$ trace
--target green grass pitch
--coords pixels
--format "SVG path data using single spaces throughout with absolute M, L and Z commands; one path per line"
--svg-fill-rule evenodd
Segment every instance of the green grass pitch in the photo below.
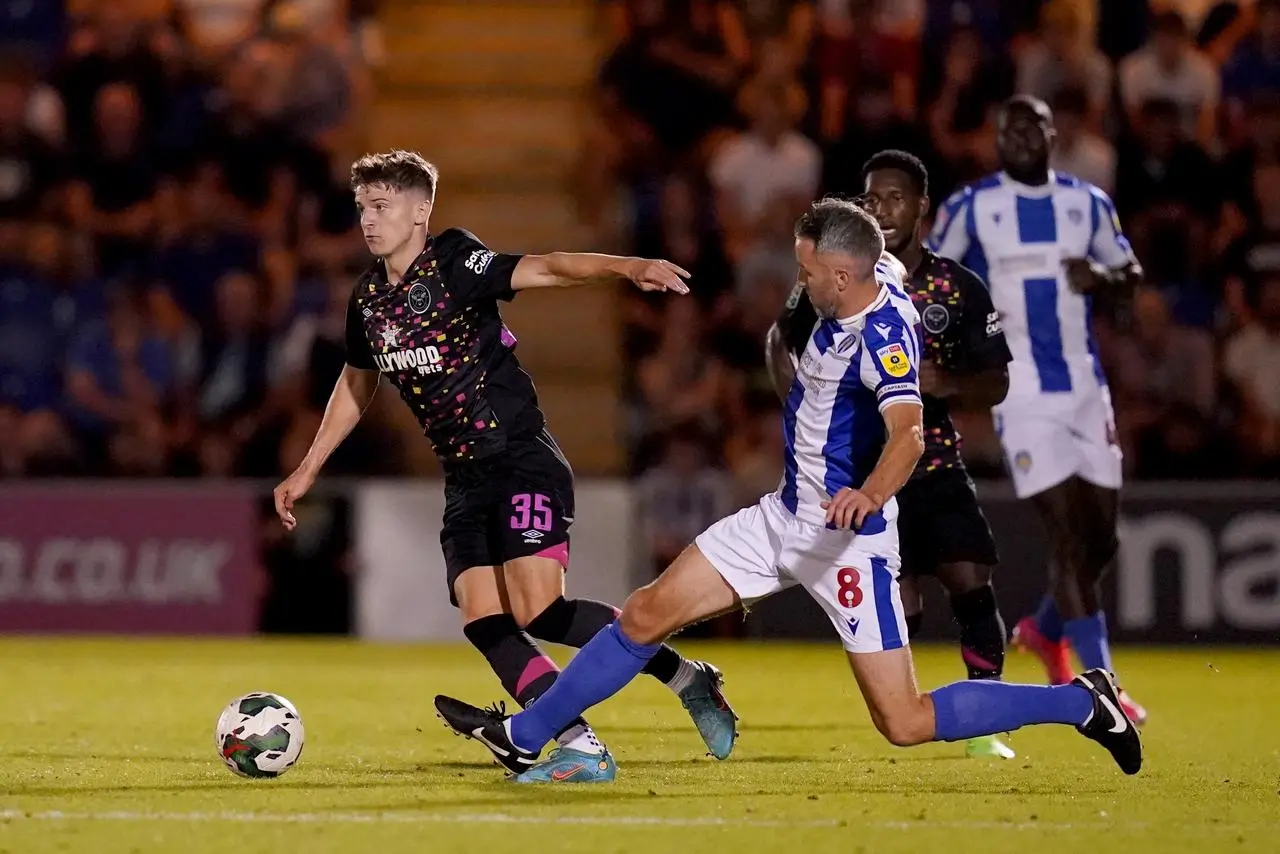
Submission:
M 1280 744 L 1274 724 L 1280 698 L 1280 651 L 1119 649 L 1115 663 L 1127 686 L 1150 710 L 1144 772 L 1126 779 L 1101 749 L 1064 726 L 1014 733 L 1017 760 L 966 760 L 958 744 L 896 750 L 882 741 L 871 726 L 838 647 L 831 645 L 680 644 L 686 652 L 715 661 L 726 673 L 728 694 L 743 718 L 737 751 L 726 763 L 709 759 L 677 700 L 646 677 L 589 716 L 620 762 L 619 781 L 605 786 L 519 787 L 505 782 L 477 744 L 452 737 L 435 718 L 429 701 L 439 691 L 486 703 L 502 692 L 478 655 L 464 647 L 387 646 L 308 640 L 211 641 L 12 638 L 0 640 L 0 850 L 1 854 L 144 852 L 480 852 L 805 852 L 1028 852 L 1280 851 Z M 277 781 L 233 777 L 215 755 L 211 727 L 225 702 L 252 689 L 280 692 L 299 706 L 308 740 L 299 765 Z M 917 649 L 921 685 L 934 687 L 963 673 L 954 647 Z M 1011 658 L 1009 680 L 1038 680 L 1040 673 L 1027 657 Z

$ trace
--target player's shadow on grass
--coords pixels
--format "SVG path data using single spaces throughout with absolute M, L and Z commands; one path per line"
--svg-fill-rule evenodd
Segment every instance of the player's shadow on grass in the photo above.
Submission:
M 784 785 L 741 792 L 730 786 L 705 785 L 698 790 L 661 791 L 667 786 L 654 781 L 655 788 L 636 789 L 596 785 L 517 785 L 498 779 L 487 787 L 495 794 L 425 802 L 419 807 L 424 812 L 439 813 L 498 810 L 531 807 L 548 807 L 640 803 L 685 803 L 739 796 L 834 797 L 863 791 L 835 781 L 821 785 Z M 355 803 L 345 801 L 340 805 L 311 807 L 314 812 L 417 812 L 402 802 L 395 803 L 377 802 Z M 880 794 L 881 789 L 869 790 Z
M 791 797 L 899 794 L 903 791 L 902 781 L 882 782 L 868 780 L 834 780 L 828 783 L 780 784 L 774 787 L 758 787 L 742 792 L 739 784 L 707 785 L 694 792 L 683 789 L 664 791 L 670 784 L 653 781 L 653 788 L 638 789 L 603 786 L 545 785 L 521 786 L 495 778 L 492 785 L 495 795 L 432 802 L 428 807 L 431 812 L 485 808 L 515 807 L 524 805 L 543 806 L 644 801 L 686 801 L 742 796 L 765 797 Z M 925 780 L 912 782 L 912 793 L 920 795 L 956 796 L 987 796 L 1009 794 L 1009 787 L 985 787 L 978 782 L 971 785 L 948 784 L 930 785 Z M 1047 782 L 1042 785 L 1019 785 L 1015 792 L 1022 797 L 1059 797 L 1063 793 L 1059 784 Z M 405 809 L 403 804 L 345 804 L 333 807 L 332 811 L 396 811 Z M 1116 795 L 1117 788 L 1094 787 L 1085 789 L 1071 789 L 1074 796 Z M 629 780 L 628 786 L 641 781 Z
M 966 759 L 961 755 L 934 756 L 918 755 L 899 757 L 870 757 L 857 755 L 851 756 L 843 749 L 826 754 L 782 755 L 735 755 L 727 761 L 719 762 L 707 756 L 663 760 L 619 758 L 619 765 L 628 768 L 642 768 L 649 767 L 673 770 L 685 767 L 727 767 L 758 765 L 845 765 L 851 763 L 877 763 L 890 764 L 920 762 L 935 763 Z
M 162 763 L 203 765 L 209 761 L 206 757 L 187 755 L 183 756 L 175 755 L 121 752 L 109 753 L 96 752 L 88 754 L 81 752 L 47 751 L 7 751 L 0 754 L 1 759 L 29 759 L 55 761 L 72 761 L 79 763 L 97 761 L 113 762 Z
M 836 758 L 817 757 L 810 755 L 775 755 L 741 756 L 736 755 L 728 761 L 720 762 L 708 756 L 679 758 L 664 760 L 619 758 L 619 766 L 627 768 L 661 768 L 670 770 L 685 767 L 725 767 L 749 765 L 827 764 L 848 761 L 846 757 Z
M 407 774 L 428 772 L 434 769 L 445 770 L 474 770 L 488 768 L 497 770 L 498 766 L 496 762 L 483 760 L 467 761 L 448 760 L 436 762 L 422 762 L 410 768 L 391 769 L 390 773 L 402 773 Z
M 782 732 L 786 733 L 803 732 L 819 732 L 828 733 L 847 724 L 847 722 L 833 723 L 828 722 L 820 724 L 739 724 L 740 733 L 763 733 Z M 601 725 L 599 730 L 601 734 L 611 737 L 615 734 L 633 734 L 650 735 L 664 733 L 695 732 L 687 722 L 683 724 L 656 724 L 647 726 L 627 725 Z
M 249 780 L 230 777 L 224 780 L 179 780 L 167 783 L 153 784 L 94 786 L 11 786 L 0 790 L 0 797 L 57 797 L 81 795 L 127 795 L 154 792 L 179 793 L 231 790 L 247 792 L 253 787 L 262 786 L 287 789 L 293 791 L 313 791 L 379 788 L 414 788 L 423 786 L 423 776 L 391 775 L 379 780 L 374 774 L 338 781 L 309 780 L 295 775 L 278 780 Z

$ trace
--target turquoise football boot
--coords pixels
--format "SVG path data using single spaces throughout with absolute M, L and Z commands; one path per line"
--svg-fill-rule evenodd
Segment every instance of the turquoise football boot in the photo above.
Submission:
M 525 771 L 509 778 L 512 782 L 521 783 L 604 783 L 613 781 L 617 773 L 617 766 L 612 756 L 607 750 L 602 753 L 590 753 L 567 748 L 557 748 L 552 750 L 547 758 Z
M 713 665 L 700 661 L 692 663 L 698 672 L 692 683 L 678 694 L 682 704 L 691 717 L 711 755 L 720 760 L 726 759 L 733 750 L 737 734 L 736 725 L 738 718 L 729 704 L 722 690 L 723 674 Z

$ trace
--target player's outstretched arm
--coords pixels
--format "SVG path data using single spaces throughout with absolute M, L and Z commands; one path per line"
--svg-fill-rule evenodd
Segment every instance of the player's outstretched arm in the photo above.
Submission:
M 1108 267 L 1092 259 L 1072 258 L 1063 261 L 1067 277 L 1072 289 L 1077 293 L 1091 295 L 1108 295 L 1122 299 L 1129 297 L 1142 282 L 1144 273 L 1141 266 L 1135 259 L 1117 267 Z
M 688 294 L 688 287 L 683 280 L 691 276 L 687 271 L 667 261 L 589 253 L 571 253 L 556 252 L 543 255 L 527 255 L 522 257 L 512 272 L 511 287 L 515 291 L 551 287 L 568 287 L 610 283 L 622 279 L 629 280 L 643 291 L 672 291 L 682 294 Z
M 886 406 L 882 412 L 887 434 L 886 443 L 874 469 L 862 486 L 862 491 L 876 503 L 877 508 L 881 507 L 907 482 L 924 450 L 922 426 L 922 404 L 914 401 L 902 401 Z
M 316 435 L 308 452 L 296 470 L 274 490 L 275 507 L 286 529 L 291 530 L 297 525 L 292 510 L 294 501 L 304 496 L 314 483 L 324 463 L 354 428 L 371 402 L 376 392 L 380 377 L 379 372 L 345 365 L 335 385 Z
M 1106 194 L 1096 188 L 1090 189 L 1094 228 L 1086 258 L 1071 258 L 1063 260 L 1066 276 L 1071 287 L 1076 293 L 1106 296 L 1123 300 L 1129 298 L 1142 281 L 1143 271 L 1132 250 L 1130 243 L 1123 233 L 1114 204 Z

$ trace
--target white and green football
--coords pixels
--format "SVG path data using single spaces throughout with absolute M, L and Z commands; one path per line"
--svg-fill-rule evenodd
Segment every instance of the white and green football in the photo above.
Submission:
M 264 692 L 254 692 L 240 697 L 229 703 L 219 716 L 215 731 L 215 744 L 220 756 L 230 769 L 241 777 L 272 778 L 282 775 L 296 763 L 302 752 L 305 736 L 303 723 L 294 705 L 280 695 Z

